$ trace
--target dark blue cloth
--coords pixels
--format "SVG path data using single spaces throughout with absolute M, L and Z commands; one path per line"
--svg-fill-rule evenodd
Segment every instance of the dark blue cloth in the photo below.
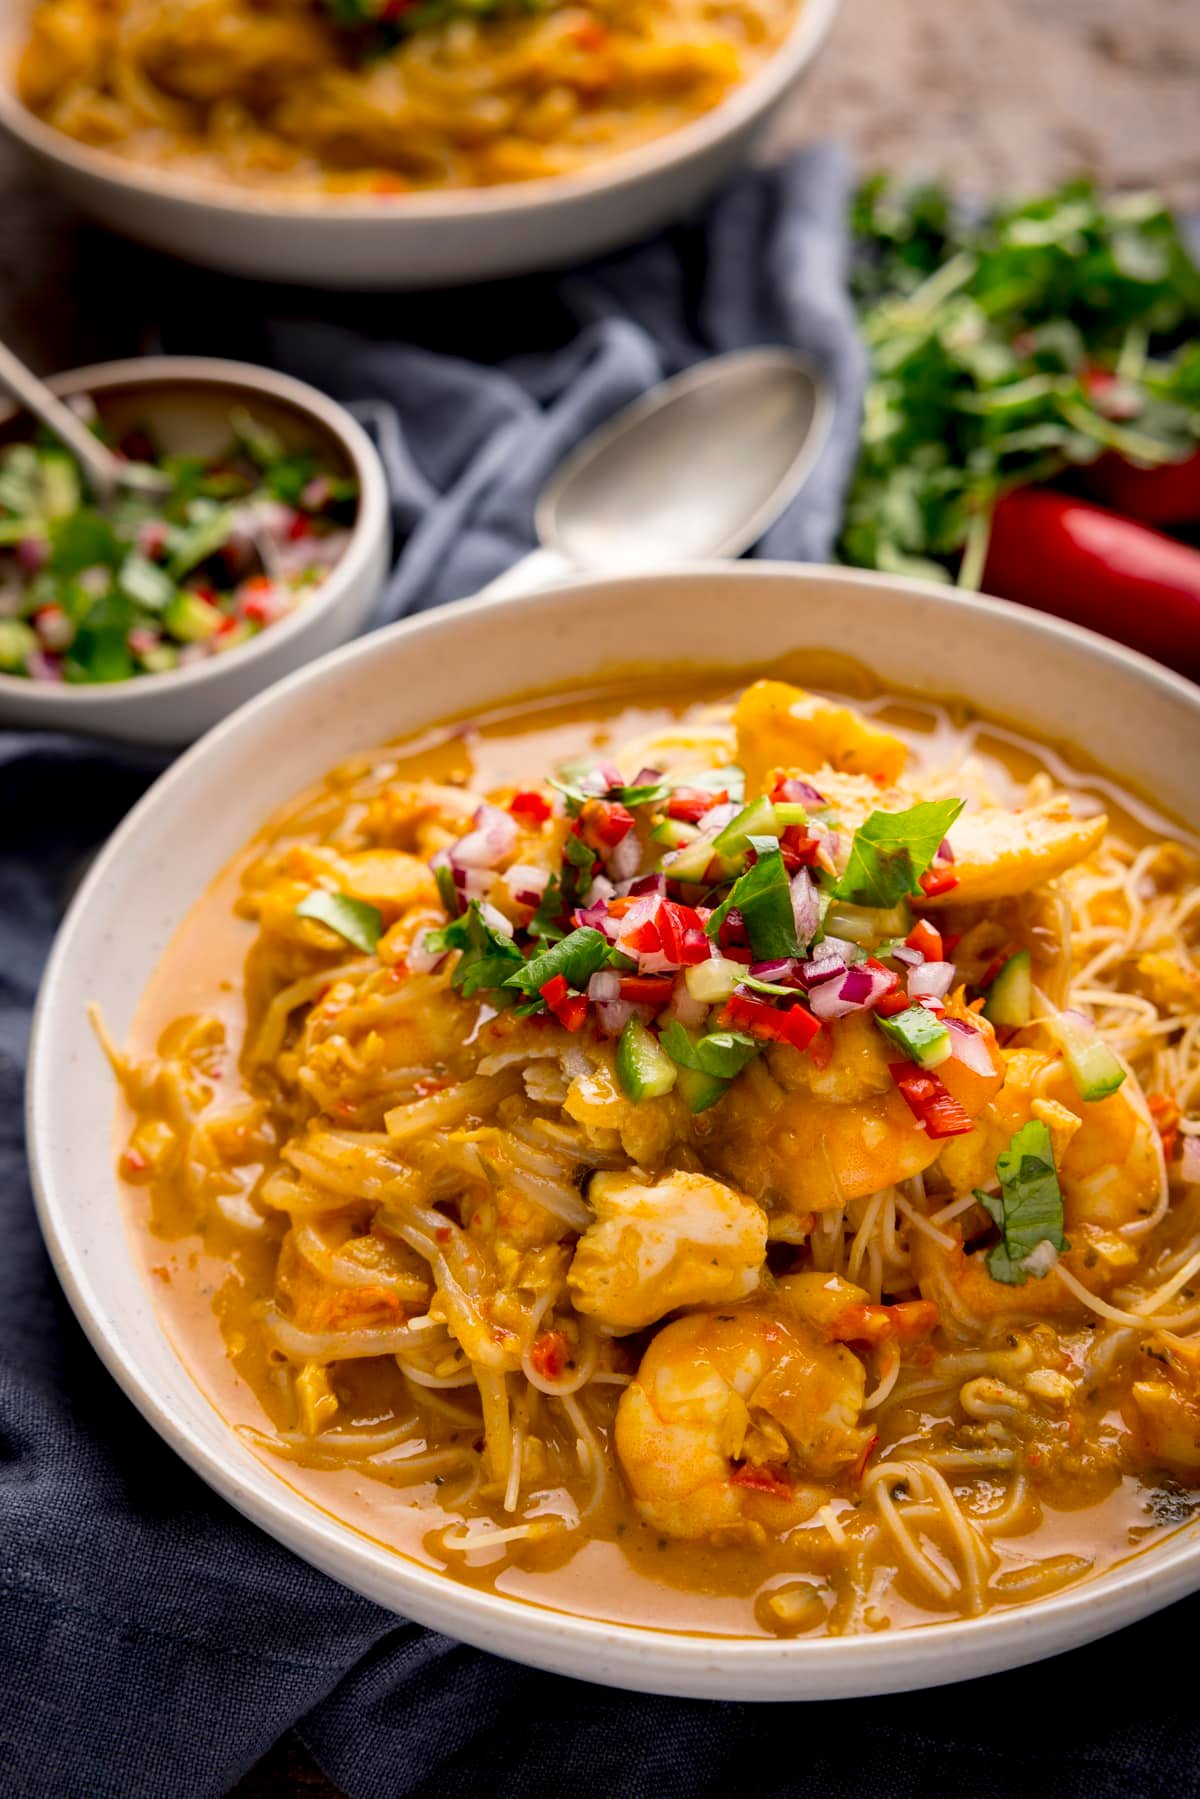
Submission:
M 832 1795 L 946 1790 L 998 1796 L 1025 1782 L 1072 1795 L 1185 1794 L 1197 1786 L 1185 1611 L 1041 1670 L 918 1698 L 769 1710 L 625 1696 L 507 1665 L 398 1620 L 315 1573 L 227 1509 L 155 1437 L 97 1363 L 61 1297 L 35 1232 L 22 1138 L 21 1093 L 28 1023 L 40 969 L 78 869 L 136 798 L 163 758 L 50 738 L 0 737 L 0 1792 L 8 1799 L 208 1799 L 221 1794 L 292 1725 L 352 1799 L 584 1793 L 659 1799 L 736 1790 Z M 546 475 L 579 436 L 662 375 L 716 350 L 775 341 L 805 347 L 829 370 L 840 402 L 834 437 L 810 488 L 765 540 L 768 554 L 820 560 L 830 552 L 853 451 L 863 366 L 844 291 L 846 168 L 836 154 L 816 150 L 783 170 L 743 178 L 700 221 L 579 275 L 423 299 L 328 302 L 236 286 L 129 253 L 121 291 L 158 304 L 163 348 L 233 353 L 287 367 L 361 407 L 388 462 L 401 555 L 382 610 L 389 616 L 458 598 L 532 546 L 532 500 Z

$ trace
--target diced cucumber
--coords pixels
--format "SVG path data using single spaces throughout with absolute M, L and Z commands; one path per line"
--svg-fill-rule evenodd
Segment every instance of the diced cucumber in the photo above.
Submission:
M 805 826 L 809 821 L 809 815 L 806 807 L 797 802 L 776 801 L 772 802 L 777 824 L 780 830 L 792 826 Z
M 722 957 L 713 957 L 707 961 L 688 967 L 685 973 L 686 986 L 690 996 L 701 1003 L 716 1004 L 728 999 L 745 973 L 743 965 Z
M 751 836 L 778 835 L 778 826 L 774 806 L 764 797 L 753 802 L 736 815 L 714 840 L 713 847 L 715 853 L 725 861 L 732 862 L 745 856 Z
M 1029 1024 L 1032 1010 L 1032 967 L 1030 950 L 1021 950 L 1008 959 L 994 979 L 988 991 L 983 1015 L 994 1025 L 1012 1028 L 1019 1028 Z
M 731 1084 L 728 1080 L 696 1070 L 680 1067 L 677 1072 L 676 1088 L 691 1112 L 697 1114 L 709 1108 L 721 1098 Z
M 212 637 L 221 626 L 223 617 L 219 610 L 197 594 L 178 590 L 166 605 L 161 615 L 163 627 L 171 636 L 182 642 L 202 642 Z
M 829 907 L 822 922 L 823 934 L 851 941 L 867 947 L 886 939 L 906 937 L 912 926 L 911 906 L 903 899 L 896 906 L 886 909 L 864 907 L 836 899 Z
M 948 1059 L 952 1052 L 952 1041 L 949 1029 L 936 1014 L 921 1006 L 915 1005 L 892 1017 L 875 1016 L 875 1023 L 884 1036 L 922 1069 L 932 1070 Z
M 676 853 L 665 857 L 662 862 L 662 870 L 669 880 L 698 885 L 705 884 L 708 870 L 714 858 L 714 838 L 702 834 Z
M 76 465 L 70 456 L 53 452 L 43 452 L 41 465 L 42 509 L 45 517 L 51 519 L 66 517 L 79 509 L 84 501 Z
M 24 673 L 27 656 L 38 648 L 38 640 L 34 631 L 22 620 L 5 618 L 0 620 L 0 671 L 11 673 Z
M 702 833 L 698 827 L 685 821 L 676 820 L 668 817 L 663 819 L 650 830 L 649 841 L 672 848 L 683 848 L 695 842 L 701 837 Z
M 1062 1047 L 1069 1072 L 1080 1098 L 1089 1102 L 1102 1101 L 1117 1091 L 1126 1078 L 1126 1072 L 1113 1051 L 1096 1033 L 1093 1025 L 1079 1013 L 1065 1012 L 1056 1017 L 1053 1025 L 1054 1033 Z
M 621 1034 L 616 1052 L 616 1072 L 623 1091 L 636 1102 L 664 1095 L 674 1087 L 679 1071 L 676 1065 L 661 1047 L 655 1037 L 641 1020 L 635 1017 L 629 1020 Z

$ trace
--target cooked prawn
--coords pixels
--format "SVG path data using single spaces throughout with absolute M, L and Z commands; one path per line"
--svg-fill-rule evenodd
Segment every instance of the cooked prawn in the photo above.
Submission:
M 845 774 L 865 776 L 879 784 L 891 786 L 903 772 L 908 752 L 903 741 L 848 707 L 834 703 L 783 682 L 762 679 L 744 690 L 734 711 L 738 761 L 745 770 L 749 794 L 761 793 L 769 788 L 771 771 L 780 768 L 811 772 L 829 767 Z
M 698 1313 L 677 1320 L 656 1334 L 618 1408 L 615 1435 L 617 1454 L 641 1516 L 665 1535 L 681 1539 L 755 1537 L 765 1531 L 779 1533 L 807 1520 L 866 1459 L 874 1433 L 859 1424 L 865 1392 L 865 1365 L 844 1345 L 826 1342 L 798 1316 L 785 1316 L 786 1309 L 754 1305 L 721 1313 Z

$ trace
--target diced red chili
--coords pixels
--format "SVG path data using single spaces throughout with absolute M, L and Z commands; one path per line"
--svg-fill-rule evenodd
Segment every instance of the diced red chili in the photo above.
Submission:
M 730 1476 L 731 1484 L 790 1500 L 793 1494 L 792 1484 L 781 1476 L 765 1468 L 745 1464 L 734 1470 Z
M 962 1105 L 952 1096 L 935 1074 L 918 1069 L 911 1063 L 889 1064 L 889 1073 L 912 1112 L 932 1139 L 940 1139 L 969 1132 L 973 1128 L 972 1122 Z
M 568 1341 L 564 1332 L 560 1330 L 549 1330 L 541 1333 L 535 1340 L 530 1351 L 530 1362 L 536 1373 L 544 1379 L 551 1381 L 559 1381 L 565 1370 L 568 1359 Z
M 589 799 L 584 804 L 574 828 L 577 834 L 594 850 L 611 849 L 621 842 L 636 823 L 633 814 L 622 804 L 599 799 Z
M 944 960 L 943 949 L 943 941 L 940 933 L 926 920 L 920 919 L 915 924 L 905 940 L 908 947 L 921 953 L 929 961 L 940 961 Z
M 697 823 L 716 805 L 727 801 L 729 795 L 723 791 L 719 793 L 697 788 L 681 787 L 674 790 L 666 806 L 667 816 L 678 821 Z
M 552 808 L 543 795 L 533 790 L 522 790 L 515 794 L 509 803 L 508 809 L 515 818 L 530 825 L 541 824 L 552 816 Z
M 640 953 L 650 954 L 663 951 L 663 946 L 658 927 L 653 918 L 647 918 L 624 934 L 621 939 L 622 945 Z
M 125 1172 L 129 1174 L 135 1174 L 144 1172 L 148 1166 L 147 1159 L 143 1153 L 131 1144 L 125 1150 L 122 1159 L 122 1164 Z
M 992 959 L 982 972 L 976 984 L 980 991 L 986 991 L 992 984 L 1010 957 L 1003 954 Z
M 789 853 L 795 856 L 798 865 L 813 866 L 818 860 L 820 849 L 819 840 L 809 835 L 803 827 L 797 825 L 786 828 L 780 839 L 780 846 L 786 860 Z
M 886 994 L 876 1003 L 873 1009 L 880 1016 L 887 1018 L 894 1016 L 902 1011 L 907 1010 L 910 1003 L 908 996 L 901 991 L 897 990 L 891 993 Z
M 801 1005 L 795 1004 L 785 1008 L 777 1008 L 758 996 L 734 993 L 720 1013 L 721 1025 L 743 1030 L 764 1040 L 787 1044 L 801 1052 L 805 1051 L 821 1029 L 820 1022 Z
M 864 1303 L 847 1305 L 834 1319 L 825 1331 L 831 1340 L 846 1342 L 859 1341 L 875 1345 L 891 1340 L 904 1345 L 916 1343 L 931 1334 L 938 1322 L 938 1306 L 934 1301 L 918 1300 L 889 1305 Z
M 638 1005 L 662 1006 L 669 1000 L 674 982 L 670 974 L 644 976 L 630 975 L 621 977 L 619 993 L 622 1000 Z
M 711 943 L 702 927 L 688 928 L 684 933 L 680 956 L 681 965 L 685 967 L 697 965 L 710 959 L 711 951 Z
M 948 870 L 939 870 L 929 869 L 919 877 L 919 884 L 926 897 L 934 897 L 949 892 L 959 884 L 959 877 Z
M 582 1028 L 587 1012 L 587 1000 L 585 995 L 570 993 L 566 979 L 562 974 L 557 974 L 539 988 L 540 994 L 553 1014 L 568 1031 L 575 1032 Z
M 1155 1092 L 1147 1097 L 1147 1104 L 1161 1139 L 1164 1158 L 1169 1163 L 1174 1157 L 1178 1141 L 1179 1125 L 1182 1115 L 1181 1108 L 1173 1098 L 1161 1092 Z

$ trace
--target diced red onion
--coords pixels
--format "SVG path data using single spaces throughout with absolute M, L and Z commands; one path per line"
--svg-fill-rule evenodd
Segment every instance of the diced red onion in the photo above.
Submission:
M 425 947 L 426 933 L 420 933 L 409 948 L 405 958 L 408 968 L 414 973 L 420 974 L 432 972 L 444 958 L 448 951 L 431 951 Z
M 32 679 L 52 683 L 59 683 L 65 680 L 62 664 L 60 659 L 39 648 L 29 652 L 26 657 L 26 667 L 28 674 Z
M 717 833 L 733 820 L 743 808 L 734 802 L 724 801 L 709 809 L 704 815 L 704 824 L 705 834 Z
M 583 899 L 584 906 L 592 907 L 599 902 L 605 904 L 616 895 L 616 889 L 613 883 L 605 876 L 598 873 L 593 879 Z
M 49 544 L 46 539 L 38 537 L 26 537 L 19 540 L 16 550 L 18 563 L 23 573 L 30 576 L 38 574 L 45 566 L 49 558 Z
M 549 879 L 549 870 L 534 865 L 512 864 L 505 872 L 503 880 L 513 900 L 518 904 L 535 908 L 539 905 Z
M 596 929 L 611 942 L 616 942 L 621 922 L 609 916 L 606 903 L 602 898 L 587 907 L 576 911 L 575 920 L 578 927 Z
M 809 870 L 802 866 L 792 878 L 790 885 L 792 906 L 797 935 L 801 944 L 805 945 L 815 936 L 820 924 L 820 909 L 818 892 Z
M 480 916 L 493 930 L 508 937 L 512 937 L 514 933 L 514 927 L 512 922 L 494 906 L 484 900 L 480 905 Z
M 690 993 L 684 975 L 676 977 L 668 1010 L 670 1016 L 676 1019 L 686 1028 L 695 1028 L 704 1025 L 708 1018 L 709 1006 L 707 1002 L 695 999 Z
M 951 1054 L 953 1058 L 974 1073 L 984 1077 L 992 1075 L 994 1071 L 989 1045 L 982 1032 L 957 1017 L 946 1015 L 944 1021 L 951 1034 Z
M 641 862 L 642 850 L 636 832 L 628 829 L 626 834 L 612 849 L 607 860 L 607 869 L 610 877 L 616 882 L 631 880 L 637 877 Z
M 857 965 L 844 971 L 839 979 L 823 982 L 810 990 L 809 1001 L 812 1013 L 824 1021 L 834 1020 L 867 1008 L 893 988 L 895 978 L 886 971 Z
M 790 778 L 779 784 L 777 790 L 778 796 L 786 802 L 824 807 L 828 803 L 824 796 L 812 785 L 798 778 Z
M 597 1021 L 601 1029 L 609 1035 L 615 1037 L 619 1036 L 637 1009 L 628 1001 L 616 1000 L 599 1004 L 597 1008 Z
M 811 989 L 841 976 L 847 972 L 847 962 L 839 955 L 831 955 L 801 963 L 799 970 L 800 977 L 806 988 Z
M 1182 1146 L 1180 1164 L 1181 1173 L 1184 1180 L 1190 1183 L 1200 1183 L 1200 1135 L 1187 1135 L 1182 1138 Z
M 955 859 L 953 850 L 948 839 L 943 839 L 936 854 L 936 859 L 948 863 L 954 863 Z
M 662 781 L 662 770 L 650 767 L 643 767 L 628 785 L 634 787 L 654 785 Z
M 661 904 L 658 894 L 647 894 L 637 897 L 632 907 L 619 924 L 618 946 L 622 953 L 636 961 L 640 972 L 651 973 L 673 971 L 680 965 L 663 952 L 639 950 L 630 943 L 629 939 L 636 934 L 642 925 L 656 918 Z
M 956 973 L 954 964 L 947 961 L 929 961 L 912 969 L 908 977 L 908 990 L 911 997 L 918 998 L 929 996 L 939 999 L 944 998 L 953 984 Z
M 449 854 L 452 865 L 480 869 L 494 869 L 515 846 L 518 832 L 517 824 L 509 813 L 485 802 L 474 814 L 473 829 L 450 847 Z
M 629 881 L 621 891 L 632 896 L 640 896 L 650 894 L 658 896 L 665 896 L 667 889 L 667 876 L 661 872 L 650 873 Z
M 917 969 L 923 964 L 925 959 L 922 953 L 903 944 L 898 944 L 889 952 L 894 959 L 913 969 Z
M 795 977 L 799 965 L 796 958 L 779 958 L 774 960 L 755 963 L 750 966 L 750 974 L 760 980 L 779 983 Z
M 606 969 L 593 974 L 588 983 L 587 990 L 588 999 L 597 1003 L 603 1003 L 620 999 L 620 975 L 616 970 Z

